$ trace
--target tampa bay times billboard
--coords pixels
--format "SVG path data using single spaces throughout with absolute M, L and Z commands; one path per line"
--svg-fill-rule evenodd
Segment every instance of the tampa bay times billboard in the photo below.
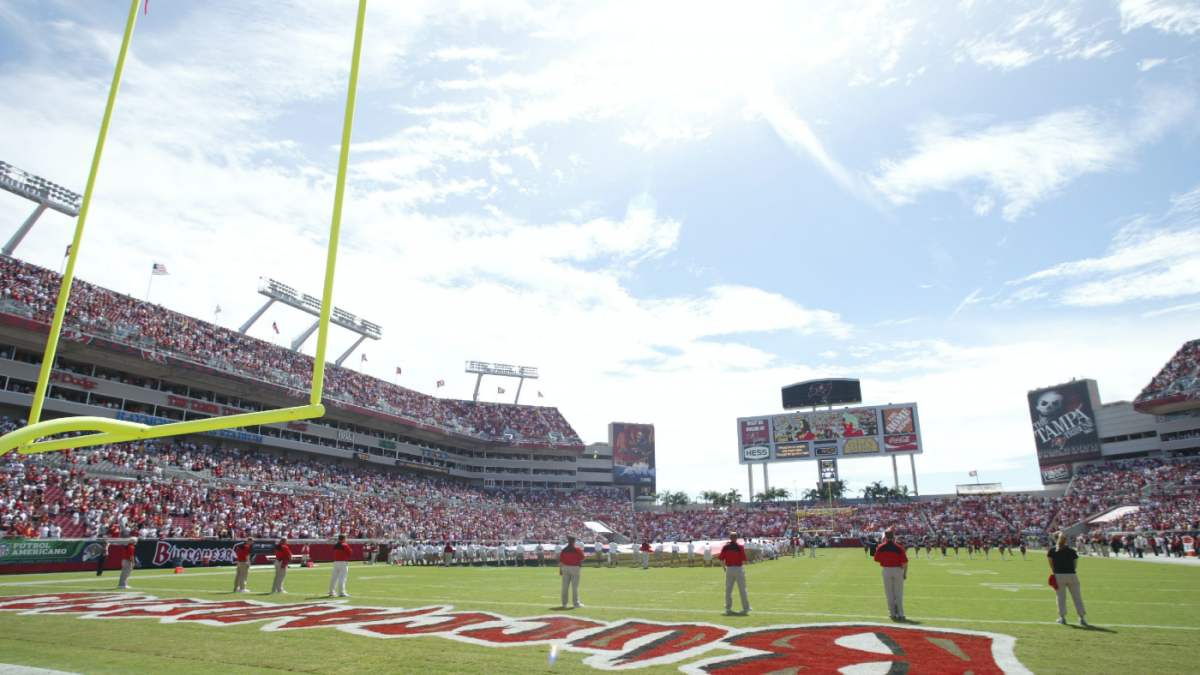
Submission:
M 1098 430 L 1095 420 L 1094 405 L 1099 396 L 1095 381 L 1086 379 L 1028 392 L 1028 401 L 1037 455 L 1045 483 L 1066 482 L 1070 476 L 1070 462 L 1099 458 L 1101 454 Z
M 639 499 L 649 499 L 656 491 L 655 444 L 655 432 L 653 424 L 614 423 L 609 424 L 609 441 L 613 451 L 613 482 L 617 485 L 632 485 L 636 487 L 635 496 Z
M 848 457 L 919 454 L 923 453 L 917 403 L 903 403 L 876 406 L 738 418 L 739 464 L 788 461 L 801 461 Z

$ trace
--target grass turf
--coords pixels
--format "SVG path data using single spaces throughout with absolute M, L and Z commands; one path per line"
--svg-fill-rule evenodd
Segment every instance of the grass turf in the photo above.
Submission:
M 1036 674 L 1077 673 L 1191 672 L 1200 649 L 1200 568 L 1120 560 L 1081 559 L 1079 570 L 1092 629 L 1054 625 L 1056 610 L 1044 553 L 1002 562 L 994 551 L 990 560 L 942 559 L 935 551 L 934 560 L 912 560 L 906 589 L 905 610 L 916 625 L 984 631 L 1015 636 L 1017 658 Z M 546 645 L 491 648 L 431 637 L 396 640 L 371 639 L 332 629 L 263 632 L 260 623 L 219 627 L 179 623 L 163 625 L 151 619 L 83 621 L 77 615 L 39 616 L 0 612 L 0 662 L 95 674 L 143 672 L 253 674 L 291 672 L 358 675 L 366 669 L 395 673 L 500 673 L 599 672 L 582 663 L 585 655 L 563 651 L 551 666 Z M 613 621 L 630 618 L 714 623 L 738 628 L 784 624 L 864 621 L 887 622 L 878 567 L 856 549 L 822 550 L 817 558 L 788 558 L 748 566 L 751 616 L 723 616 L 723 575 L 720 569 L 584 569 L 580 596 L 587 608 L 572 611 L 572 616 Z M 352 564 L 348 585 L 351 605 L 416 607 L 439 604 L 515 617 L 565 613 L 558 609 L 559 580 L 554 568 L 415 568 Z M 329 565 L 289 573 L 286 596 L 230 594 L 233 569 L 190 570 L 182 575 L 137 570 L 131 583 L 136 593 L 213 600 L 248 599 L 293 603 L 322 599 L 329 586 Z M 0 577 L 0 595 L 112 590 L 116 577 L 60 574 Z M 249 586 L 253 592 L 269 589 L 271 570 L 252 570 Z M 677 673 L 679 664 L 641 667 L 643 673 Z

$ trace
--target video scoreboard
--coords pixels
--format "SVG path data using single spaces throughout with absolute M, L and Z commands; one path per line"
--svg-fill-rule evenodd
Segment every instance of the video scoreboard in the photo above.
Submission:
M 922 447 L 917 403 L 903 403 L 833 410 L 787 413 L 738 419 L 739 464 L 789 461 L 805 461 L 854 457 L 922 454 Z

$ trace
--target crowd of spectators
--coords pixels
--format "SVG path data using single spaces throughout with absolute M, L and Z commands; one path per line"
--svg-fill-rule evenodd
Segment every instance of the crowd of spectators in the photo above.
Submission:
M 311 387 L 313 359 L 307 355 L 75 279 L 63 327 L 132 344 L 136 347 L 283 386 L 306 396 Z M 440 398 L 411 390 L 347 368 L 326 364 L 324 394 L 334 399 L 496 442 L 510 440 L 582 446 L 579 436 L 556 408 L 486 403 Z M 0 300 L 7 301 L 0 311 L 14 311 L 12 303 L 23 306 L 30 319 L 50 323 L 62 278 L 58 273 L 8 257 L 0 260 Z
M 630 524 L 632 514 L 627 491 L 589 487 L 569 494 L 546 490 L 491 490 L 442 479 L 278 458 L 268 454 L 246 453 L 229 470 L 246 472 L 236 487 L 206 481 L 215 460 L 228 456 L 223 450 L 206 446 L 154 444 L 136 450 L 125 445 L 59 455 L 53 464 L 35 458 L 11 459 L 4 465 L 4 484 L 0 492 L 0 525 L 6 533 L 22 536 L 66 536 L 219 537 L 257 537 L 328 538 L 343 532 L 357 538 L 409 538 L 427 541 L 552 541 L 567 535 L 590 537 L 585 520 Z M 139 472 L 136 480 L 112 480 L 90 474 L 100 462 Z M 196 472 L 196 479 L 165 474 L 164 467 Z M 295 488 L 307 485 L 324 489 L 299 493 Z
M 1200 390 L 1200 340 L 1193 340 L 1184 344 L 1174 356 L 1139 394 L 1134 401 L 1139 402 L 1186 392 Z

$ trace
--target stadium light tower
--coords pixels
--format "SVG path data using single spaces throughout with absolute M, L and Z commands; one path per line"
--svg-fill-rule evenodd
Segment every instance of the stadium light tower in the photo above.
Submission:
M 36 203 L 36 208 L 14 234 L 0 252 L 5 256 L 11 256 L 17 247 L 43 213 L 48 209 L 52 209 L 71 217 L 78 217 L 82 201 L 82 196 L 47 180 L 19 169 L 8 163 L 0 161 L 0 188 Z
M 473 361 L 466 361 L 465 372 L 477 374 L 477 380 L 472 400 L 478 402 L 479 390 L 483 375 L 493 375 L 519 378 L 519 383 L 514 403 L 518 403 L 524 379 L 539 379 L 537 367 L 515 366 L 504 364 Z
M 239 328 L 238 332 L 245 333 L 275 302 L 279 302 L 317 317 L 316 321 L 294 339 L 291 344 L 291 350 L 298 350 L 317 328 L 320 322 L 321 300 L 306 294 L 298 293 L 295 289 L 269 278 L 260 276 L 259 293 L 268 297 L 268 301 Z M 381 327 L 334 306 L 331 311 L 330 322 L 360 335 L 359 339 L 334 362 L 339 367 L 351 353 L 366 339 L 379 340 L 382 336 Z

